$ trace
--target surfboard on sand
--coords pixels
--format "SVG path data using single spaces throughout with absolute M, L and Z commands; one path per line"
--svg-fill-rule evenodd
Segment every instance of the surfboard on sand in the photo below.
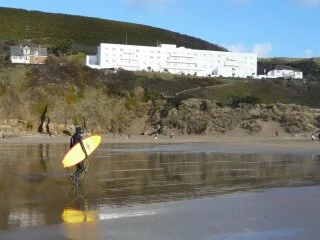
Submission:
M 78 143 L 72 147 L 66 154 L 63 159 L 62 162 L 64 168 L 73 166 L 74 165 L 84 160 L 85 159 L 85 155 L 81 147 L 80 143 Z M 101 141 L 101 136 L 95 135 L 94 135 L 87 138 L 82 141 L 87 152 L 88 156 L 98 147 Z

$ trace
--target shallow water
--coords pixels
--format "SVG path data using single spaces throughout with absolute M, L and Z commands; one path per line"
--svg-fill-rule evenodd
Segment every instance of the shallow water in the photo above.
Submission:
M 88 172 L 81 181 L 81 187 L 73 187 L 67 179 L 69 173 L 62 168 L 61 161 L 64 155 L 68 150 L 68 144 L 13 144 L 9 145 L 0 145 L 0 230 L 11 230 L 36 226 L 57 224 L 65 222 L 101 221 L 107 219 L 115 219 L 121 217 L 155 215 L 154 208 L 132 211 L 121 210 L 149 204 L 159 204 L 167 202 L 218 196 L 222 194 L 255 190 L 264 188 L 318 185 L 320 181 L 319 173 L 320 165 L 320 157 L 312 155 L 259 153 L 225 153 L 228 149 L 218 150 L 209 144 L 172 144 L 168 145 L 140 144 L 102 144 L 94 154 L 90 156 Z M 96 238 L 90 234 L 91 240 Z

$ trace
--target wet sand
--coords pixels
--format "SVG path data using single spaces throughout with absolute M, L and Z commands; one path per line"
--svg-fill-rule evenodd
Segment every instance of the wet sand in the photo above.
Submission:
M 8 230 L 0 232 L 2 240 L 22 239 L 27 240 L 54 239 L 93 239 L 128 240 L 134 239 L 147 240 L 151 239 L 160 240 L 184 239 L 211 240 L 218 240 L 229 239 L 233 240 L 246 239 L 250 240 L 255 239 L 288 239 L 295 240 L 302 239 L 315 240 L 319 239 L 320 231 L 318 224 L 320 196 L 320 187 L 302 187 L 300 188 L 283 188 L 259 191 L 248 193 L 239 193 L 215 197 L 144 205 L 122 208 L 100 209 L 99 221 L 74 224 L 60 224 L 34 227 L 12 231 Z
M 188 200 L 189 199 L 157 203 L 142 204 L 133 206 L 108 208 L 102 207 L 99 211 L 98 221 L 94 222 L 71 224 L 57 224 L 0 231 L 0 239 L 8 240 L 19 239 L 31 240 L 44 239 L 110 239 L 121 240 L 138 239 L 142 240 L 153 239 L 165 240 L 178 239 L 189 239 L 218 240 L 229 239 L 233 240 L 244 239 L 317 239 L 320 234 L 318 223 L 320 196 L 320 186 L 309 186 L 307 187 L 285 188 L 279 188 L 263 190 L 255 190 L 245 193 L 238 193 Z M 103 143 L 132 144 L 164 144 L 168 149 L 168 144 L 176 143 L 171 151 L 179 151 L 179 143 L 184 148 L 190 148 L 207 152 L 209 148 L 216 152 L 257 152 L 320 155 L 320 142 L 301 138 L 271 138 L 235 137 L 231 139 L 227 137 L 201 136 L 177 136 L 172 139 L 168 136 L 160 136 L 156 139 L 151 136 L 132 136 L 128 138 L 118 136 L 114 138 L 110 135 L 103 135 Z M 70 137 L 27 136 L 16 138 L 0 140 L 0 144 L 15 144 L 64 143 L 68 144 Z

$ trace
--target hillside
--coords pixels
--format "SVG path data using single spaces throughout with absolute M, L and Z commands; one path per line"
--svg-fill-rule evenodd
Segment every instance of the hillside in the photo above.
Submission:
M 77 59 L 71 58 L 65 64 L 27 65 L 9 65 L 4 68 L 0 68 L 0 136 L 14 136 L 33 133 L 49 133 L 54 135 L 72 132 L 75 125 L 80 125 L 87 131 L 94 132 L 124 134 L 152 134 L 155 130 L 157 125 L 161 124 L 161 133 L 166 134 L 173 132 L 177 134 L 218 134 L 230 132 L 236 129 L 240 129 L 248 134 L 256 134 L 267 130 L 264 126 L 276 126 L 290 134 L 295 134 L 313 131 L 319 126 L 317 112 L 310 111 L 310 107 L 320 107 L 319 92 L 319 83 L 305 84 L 300 81 L 284 80 L 270 81 L 210 78 L 199 78 L 191 76 L 178 76 L 148 72 L 135 72 L 121 71 L 116 73 L 95 70 L 84 67 Z
M 197 38 L 159 28 L 137 24 L 102 19 L 62 14 L 57 14 L 34 11 L 29 11 L 20 9 L 4 8 L 0 8 L 0 41 L 16 40 L 22 40 L 27 39 L 34 43 L 43 44 L 56 44 L 64 40 L 71 40 L 76 44 L 87 46 L 98 46 L 101 42 L 112 43 L 118 43 L 125 44 L 127 35 L 127 43 L 133 45 L 138 45 L 155 46 L 157 42 L 169 43 L 190 48 L 223 51 L 227 49 Z

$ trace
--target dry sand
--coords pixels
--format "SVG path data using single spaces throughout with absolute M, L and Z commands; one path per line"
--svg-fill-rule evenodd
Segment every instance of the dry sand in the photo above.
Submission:
M 270 152 L 301 153 L 306 153 L 317 154 L 320 150 L 320 141 L 317 139 L 312 142 L 309 134 L 304 134 L 293 136 L 286 134 L 282 134 L 278 137 L 273 136 L 251 135 L 239 134 L 235 136 L 232 132 L 227 134 L 213 135 L 177 135 L 172 138 L 166 135 L 161 135 L 156 138 L 154 136 L 134 135 L 129 136 L 123 135 L 122 136 L 109 134 L 102 135 L 102 142 L 109 144 L 115 143 L 118 144 L 137 144 L 141 143 L 156 144 L 174 144 L 191 143 L 195 144 L 200 143 L 211 144 L 218 148 L 222 148 L 237 149 L 250 152 L 261 152 L 266 151 Z M 43 135 L 30 135 L 28 136 L 24 136 L 7 139 L 0 139 L 0 144 L 29 144 L 52 143 L 59 144 L 64 143 L 69 144 L 70 136 L 56 136 L 50 137 Z M 88 134 L 83 137 L 89 136 Z

